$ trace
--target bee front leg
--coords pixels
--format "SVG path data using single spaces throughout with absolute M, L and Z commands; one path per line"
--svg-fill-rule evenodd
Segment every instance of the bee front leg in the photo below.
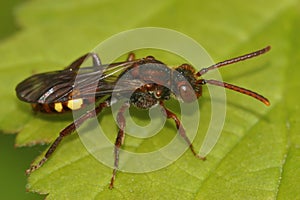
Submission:
M 176 114 L 167 109 L 163 103 L 164 102 L 160 102 L 160 105 L 164 108 L 165 112 L 167 118 L 172 118 L 174 121 L 176 125 L 176 127 L 180 135 L 186 142 L 189 146 L 190 149 L 194 155 L 198 158 L 202 160 L 204 160 L 207 158 L 201 156 L 197 154 L 191 142 L 187 136 L 185 130 L 180 121 L 176 115 Z

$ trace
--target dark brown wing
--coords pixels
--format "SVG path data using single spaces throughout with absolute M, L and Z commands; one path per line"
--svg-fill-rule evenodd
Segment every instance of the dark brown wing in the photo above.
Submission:
M 30 103 L 54 103 L 53 99 L 62 97 L 69 94 L 72 89 L 72 83 L 76 74 L 76 73 L 68 71 L 63 70 L 61 71 L 57 71 L 38 74 L 32 76 L 26 79 L 17 85 L 16 89 L 17 97 L 21 100 Z
M 87 98 L 104 96 L 110 94 L 114 89 L 115 83 L 118 79 L 118 75 L 132 66 L 136 61 L 126 61 L 128 62 L 115 63 L 115 64 L 92 67 L 85 67 L 75 70 L 69 67 L 63 70 L 51 72 L 42 73 L 34 75 L 26 79 L 17 85 L 16 90 L 17 95 L 20 100 L 30 103 L 46 103 L 65 102 L 72 98 Z M 125 81 L 122 86 L 117 88 L 118 91 L 132 91 L 141 85 L 141 83 Z

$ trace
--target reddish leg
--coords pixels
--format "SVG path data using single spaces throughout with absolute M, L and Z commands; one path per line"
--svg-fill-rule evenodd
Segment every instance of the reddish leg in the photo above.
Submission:
M 194 155 L 198 158 L 202 160 L 204 160 L 207 158 L 199 156 L 194 149 L 194 148 L 191 142 L 187 136 L 185 130 L 181 124 L 180 120 L 178 118 L 175 113 L 174 113 L 169 110 L 164 106 L 163 102 L 160 102 L 160 105 L 165 109 L 165 113 L 167 117 L 168 118 L 172 118 L 174 121 L 176 125 L 178 131 L 181 136 L 186 141 L 190 148 L 190 149 Z
M 124 104 L 120 109 L 117 116 L 117 122 L 119 126 L 119 131 L 115 142 L 114 155 L 115 158 L 114 163 L 114 167 L 112 176 L 111 181 L 109 187 L 111 189 L 113 188 L 114 182 L 116 175 L 116 173 L 118 169 L 120 148 L 121 146 L 124 142 L 124 137 L 125 135 L 124 130 L 126 125 L 126 121 L 124 115 L 123 115 L 127 108 L 129 108 L 130 105 L 128 104 Z
M 135 54 L 131 52 L 131 54 L 130 52 L 127 58 L 127 61 L 131 61 L 135 60 Z
M 98 105 L 95 109 L 88 112 L 83 115 L 75 121 L 62 130 L 59 135 L 56 139 L 52 144 L 46 153 L 44 157 L 37 165 L 33 165 L 28 169 L 26 170 L 26 174 L 29 174 L 42 166 L 52 154 L 56 149 L 64 137 L 71 134 L 73 132 L 87 120 L 87 119 L 95 117 L 105 108 L 110 106 L 110 104 L 109 100 L 106 100 Z

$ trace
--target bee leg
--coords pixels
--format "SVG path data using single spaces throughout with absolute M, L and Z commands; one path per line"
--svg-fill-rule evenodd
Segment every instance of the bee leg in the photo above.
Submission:
M 88 56 L 89 55 L 88 53 L 80 57 L 74 61 L 68 66 L 64 69 L 68 70 L 67 69 L 74 71 L 77 71 L 81 65 Z
M 101 66 L 102 64 L 100 57 L 99 58 L 98 54 L 92 52 L 88 54 L 88 55 L 92 57 L 93 62 L 93 66 Z
M 91 52 L 93 53 L 88 53 L 80 57 L 73 62 L 68 66 L 64 69 L 68 69 L 73 71 L 77 71 L 80 67 L 84 61 L 90 57 L 92 57 L 93 65 L 94 66 L 100 66 L 102 64 L 101 61 L 100 57 L 95 53 Z
M 118 169 L 120 148 L 121 146 L 124 142 L 125 135 L 124 130 L 126 125 L 126 121 L 124 115 L 123 115 L 127 108 L 129 108 L 130 104 L 126 103 L 120 109 L 117 115 L 117 120 L 119 128 L 118 134 L 115 142 L 114 155 L 114 167 L 111 180 L 109 187 L 111 189 L 113 188 L 114 182 L 116 175 Z
M 194 155 L 198 158 L 202 160 L 204 160 L 207 158 L 199 156 L 194 149 L 194 148 L 191 142 L 187 136 L 184 128 L 181 124 L 180 120 L 178 118 L 175 113 L 174 113 L 169 110 L 164 106 L 163 102 L 160 102 L 160 105 L 164 108 L 165 112 L 164 112 L 167 118 L 172 118 L 174 121 L 176 125 L 176 127 L 180 135 L 186 142 L 189 146 L 190 149 Z
M 131 54 L 130 52 L 127 58 L 127 61 L 131 61 L 135 60 L 135 55 L 132 51 Z
M 110 102 L 107 100 L 98 105 L 95 109 L 96 110 L 92 110 L 86 113 L 69 125 L 60 132 L 58 137 L 56 139 L 52 144 L 46 153 L 43 159 L 39 161 L 40 162 L 36 165 L 32 165 L 29 169 L 26 170 L 26 174 L 29 174 L 42 166 L 48 159 L 53 153 L 56 149 L 64 137 L 65 137 L 69 135 L 73 132 L 88 119 L 91 118 L 95 117 L 104 109 L 102 108 L 108 107 L 110 106 Z

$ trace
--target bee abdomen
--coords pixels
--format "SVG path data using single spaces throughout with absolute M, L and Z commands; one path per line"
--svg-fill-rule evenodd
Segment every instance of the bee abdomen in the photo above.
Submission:
M 83 108 L 86 104 L 83 99 L 79 98 L 81 99 L 75 99 L 69 100 L 65 102 L 58 102 L 45 104 L 39 103 L 31 104 L 34 111 L 37 111 L 47 113 L 62 113 Z

